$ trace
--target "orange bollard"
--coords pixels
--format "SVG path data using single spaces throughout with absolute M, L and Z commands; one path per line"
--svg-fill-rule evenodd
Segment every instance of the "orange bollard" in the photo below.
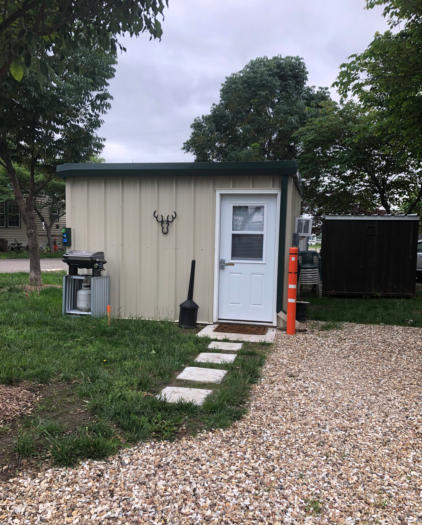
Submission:
M 110 325 L 111 315 L 111 311 L 110 304 L 108 304 L 107 307 L 107 323 L 109 327 Z
M 290 335 L 295 335 L 296 331 L 296 307 L 297 285 L 298 257 L 298 247 L 291 247 L 289 251 L 288 284 L 288 293 L 287 316 L 287 326 L 286 333 Z

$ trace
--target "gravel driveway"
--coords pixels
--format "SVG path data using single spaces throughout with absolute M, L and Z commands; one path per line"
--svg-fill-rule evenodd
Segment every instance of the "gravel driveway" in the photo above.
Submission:
M 76 469 L 52 469 L 33 477 L 27 476 L 4 483 L 0 491 L 0 523 L 107 523 L 224 523 L 288 523 L 399 524 L 422 523 L 422 423 L 421 419 L 422 329 L 380 326 L 346 325 L 342 330 L 308 332 L 295 337 L 280 335 L 266 363 L 261 382 L 255 386 L 249 414 L 229 429 L 206 433 L 176 442 L 148 442 L 122 452 L 107 462 L 86 462 Z
M 29 273 L 29 259 L 0 259 L 0 273 L 8 273 L 25 272 Z M 69 266 L 60 259 L 56 258 L 45 258 L 40 260 L 41 264 L 41 271 L 54 271 L 67 270 Z

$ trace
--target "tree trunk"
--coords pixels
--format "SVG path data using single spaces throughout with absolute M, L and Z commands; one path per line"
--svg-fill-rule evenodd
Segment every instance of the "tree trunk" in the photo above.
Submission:
M 4 167 L 5 167 L 13 188 L 16 202 L 21 213 L 22 218 L 25 225 L 28 239 L 28 249 L 30 261 L 29 285 L 40 287 L 42 282 L 40 263 L 40 256 L 37 229 L 35 218 L 34 203 L 34 193 L 31 191 L 26 199 L 24 198 L 15 169 L 8 153 L 7 146 L 5 142 L 0 141 L 0 152 Z
M 28 241 L 28 249 L 30 262 L 29 285 L 40 287 L 42 283 L 41 269 L 40 264 L 40 254 L 37 227 L 35 219 L 35 215 L 32 204 L 34 204 L 27 201 L 25 222 Z
M 53 224 L 49 222 L 48 221 L 45 225 L 47 238 L 47 242 L 49 249 L 50 253 L 53 254 L 54 252 L 53 242 L 51 234 L 51 232 Z

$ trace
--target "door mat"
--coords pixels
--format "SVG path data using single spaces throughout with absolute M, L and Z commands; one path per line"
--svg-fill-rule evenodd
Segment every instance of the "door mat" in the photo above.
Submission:
M 216 325 L 215 332 L 230 333 L 234 333 L 252 335 L 264 335 L 268 332 L 268 327 L 264 326 L 255 325 L 233 324 L 223 324 Z

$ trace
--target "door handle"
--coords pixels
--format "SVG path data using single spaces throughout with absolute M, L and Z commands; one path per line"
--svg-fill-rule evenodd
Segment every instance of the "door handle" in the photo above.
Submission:
M 220 270 L 224 270 L 226 266 L 233 266 L 236 265 L 232 262 L 228 262 L 228 264 L 224 258 L 221 258 L 219 261 L 219 266 Z

